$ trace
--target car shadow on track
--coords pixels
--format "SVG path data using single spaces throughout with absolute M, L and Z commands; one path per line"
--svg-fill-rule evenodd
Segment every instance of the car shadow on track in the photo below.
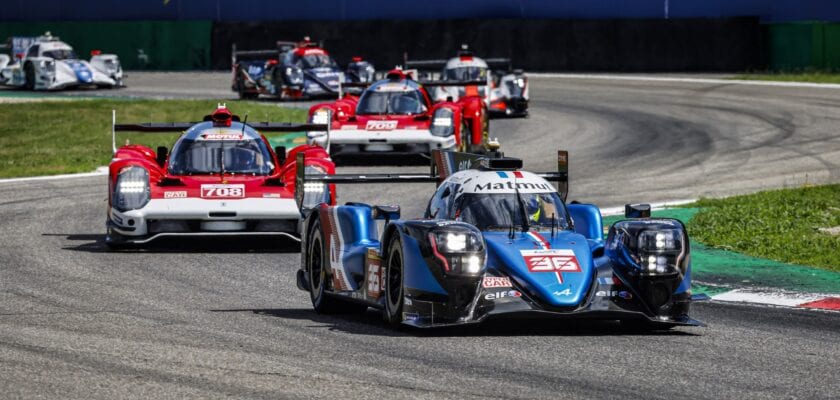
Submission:
M 614 336 L 633 335 L 656 336 L 698 336 L 700 332 L 676 328 L 668 330 L 654 330 L 630 326 L 611 320 L 582 320 L 541 318 L 537 319 L 505 319 L 501 318 L 485 321 L 479 324 L 475 324 L 427 329 L 421 329 L 405 326 L 391 327 L 384 321 L 380 312 L 370 308 L 364 313 L 333 314 L 327 315 L 319 314 L 311 309 L 279 309 L 241 309 L 209 310 L 213 312 L 250 312 L 258 315 L 295 320 L 306 320 L 324 325 L 329 330 L 353 334 L 385 336 L 439 337 L 510 336 Z
M 300 251 L 300 243 L 294 240 L 282 238 L 211 237 L 195 238 L 176 238 L 160 239 L 145 245 L 117 250 L 111 250 L 105 245 L 105 234 L 79 234 L 45 233 L 41 236 L 53 236 L 64 237 L 67 241 L 82 242 L 75 245 L 62 247 L 63 250 L 77 251 L 95 253 L 129 253 L 133 252 L 152 253 L 296 253 Z

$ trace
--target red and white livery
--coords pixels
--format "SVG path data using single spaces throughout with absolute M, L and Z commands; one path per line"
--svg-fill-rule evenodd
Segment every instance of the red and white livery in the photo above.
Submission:
M 385 79 L 366 86 L 360 95 L 347 94 L 337 101 L 318 104 L 310 108 L 308 120 L 312 123 L 332 125 L 328 136 L 325 132 L 308 132 L 309 143 L 327 147 L 334 158 L 346 155 L 373 154 L 427 155 L 436 149 L 459 149 L 463 151 L 482 152 L 488 135 L 488 117 L 486 105 L 479 96 L 463 96 L 456 101 L 444 99 L 435 103 L 430 96 L 425 83 L 415 81 L 411 75 L 399 69 L 394 69 L 387 74 Z
M 114 155 L 109 167 L 109 190 L 106 243 L 111 247 L 146 243 L 162 237 L 185 236 L 231 235 L 283 236 L 296 239 L 298 235 L 299 208 L 295 201 L 297 164 L 293 161 L 298 153 L 306 154 L 305 170 L 315 173 L 334 173 L 334 165 L 322 147 L 302 144 L 287 153 L 284 147 L 272 148 L 260 131 L 310 131 L 329 128 L 323 125 L 301 124 L 244 123 L 222 105 L 217 110 L 199 123 L 114 124 L 114 131 L 167 132 L 183 132 L 170 153 L 166 147 L 159 147 L 156 151 L 141 145 L 114 146 Z M 331 186 L 320 184 L 308 184 L 304 188 L 308 199 L 333 203 L 335 197 Z

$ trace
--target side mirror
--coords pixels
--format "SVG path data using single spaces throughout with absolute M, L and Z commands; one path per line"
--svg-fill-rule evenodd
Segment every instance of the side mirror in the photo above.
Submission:
M 168 155 L 168 148 L 164 146 L 160 146 L 157 148 L 156 157 L 156 161 L 158 165 L 162 168 L 163 168 L 166 162 Z
M 648 204 L 625 204 L 625 218 L 650 218 L 651 214 L 651 206 Z
M 280 165 L 283 165 L 286 159 L 287 153 L 286 155 L 286 150 L 285 146 L 275 146 L 274 150 L 276 154 Z
M 384 219 L 386 223 L 393 219 L 400 219 L 400 207 L 397 205 L 374 205 L 373 207 L 372 216 L 374 220 L 380 220 Z

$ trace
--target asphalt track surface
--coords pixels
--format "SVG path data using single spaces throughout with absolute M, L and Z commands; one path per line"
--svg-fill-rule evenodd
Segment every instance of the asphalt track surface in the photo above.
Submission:
M 307 293 L 297 290 L 293 279 L 300 260 L 294 244 L 270 242 L 184 241 L 139 252 L 107 253 L 102 243 L 106 202 L 106 183 L 103 177 L 0 184 L 0 398 L 170 398 L 174 397 L 307 398 L 670 398 L 838 398 L 840 391 L 840 313 L 709 303 L 696 303 L 692 316 L 708 323 L 709 328 L 678 328 L 667 332 L 639 333 L 612 322 L 499 321 L 474 327 L 425 332 L 391 330 L 372 310 L 363 315 L 324 316 L 313 313 Z M 675 83 L 532 78 L 532 114 L 529 119 L 492 121 L 491 135 L 499 137 L 507 154 L 524 157 L 531 170 L 552 170 L 558 147 L 571 151 L 572 198 L 609 207 L 637 201 L 653 202 L 748 192 L 761 189 L 840 181 L 840 136 L 837 131 L 840 90 L 761 87 Z M 138 73 L 120 95 L 176 97 L 196 87 L 197 97 L 228 98 L 226 74 L 216 74 L 214 83 L 172 73 L 144 88 Z M 402 204 L 405 217 L 419 215 L 432 187 L 421 185 L 340 187 L 340 199 Z

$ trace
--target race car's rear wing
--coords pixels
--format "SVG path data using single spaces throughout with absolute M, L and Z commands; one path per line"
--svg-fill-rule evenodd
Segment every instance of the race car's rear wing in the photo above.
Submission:
M 444 68 L 449 60 L 443 59 L 421 60 L 410 60 L 404 57 L 404 68 L 408 69 L 429 70 L 440 70 Z M 510 58 L 482 58 L 487 64 L 490 69 L 505 69 L 509 71 L 512 70 L 512 62 Z
M 418 84 L 425 86 L 432 87 L 455 86 L 483 86 L 488 84 L 488 82 L 484 80 L 460 81 L 417 81 Z M 344 89 L 349 88 L 366 88 L 377 82 L 349 82 L 345 83 L 339 83 L 339 91 L 338 89 L 339 98 L 343 97 Z
M 231 53 L 231 66 L 236 65 L 239 60 L 253 61 L 260 60 L 267 60 L 272 58 L 279 59 L 281 51 L 277 49 L 253 50 L 237 50 L 237 45 L 233 43 Z
M 201 122 L 180 122 L 158 123 L 148 123 L 116 124 L 116 110 L 112 111 L 112 149 L 115 154 L 117 150 L 116 143 L 116 132 L 170 133 L 176 133 L 183 132 Z M 245 122 L 246 125 L 260 132 L 301 132 L 318 131 L 327 132 L 327 137 L 329 137 L 330 131 L 330 124 L 322 124 L 304 123 L 306 124 L 292 123 L 258 122 Z
M 504 171 L 512 171 L 522 168 L 522 159 L 506 157 L 501 152 L 493 151 L 486 155 L 445 151 L 434 149 L 432 155 L 429 174 L 323 174 L 314 174 L 306 173 L 305 164 L 305 154 L 298 152 L 296 160 L 296 183 L 295 198 L 299 208 L 304 204 L 305 182 L 318 182 L 326 184 L 364 184 L 387 183 L 418 183 L 433 182 L 440 183 L 455 172 L 470 169 L 480 169 Z M 557 182 L 557 190 L 564 202 L 568 194 L 568 151 L 558 150 L 558 172 L 533 173 L 546 180 Z

